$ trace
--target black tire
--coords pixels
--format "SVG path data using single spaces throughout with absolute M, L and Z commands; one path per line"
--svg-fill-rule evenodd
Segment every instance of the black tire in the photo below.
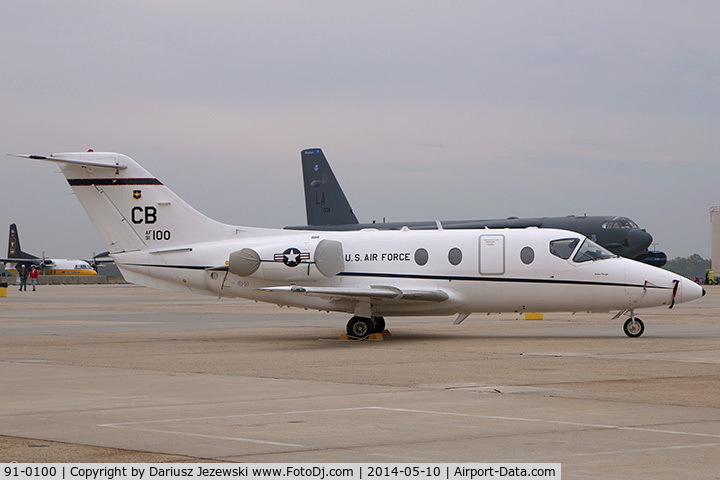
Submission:
M 349 321 L 347 325 L 347 332 L 348 336 L 355 338 L 359 338 L 363 339 L 368 337 L 372 333 L 374 332 L 375 326 L 369 318 L 354 316 Z
M 625 333 L 628 337 L 634 338 L 639 337 L 643 334 L 644 330 L 644 323 L 638 318 L 629 318 L 624 324 L 623 329 Z
M 374 317 L 373 320 L 374 320 L 375 328 L 374 327 L 373 333 L 383 333 L 386 327 L 386 323 L 384 317 Z

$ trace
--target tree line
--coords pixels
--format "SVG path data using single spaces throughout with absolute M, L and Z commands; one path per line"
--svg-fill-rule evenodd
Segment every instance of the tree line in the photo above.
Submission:
M 671 260 L 669 260 L 663 268 L 691 279 L 699 278 L 704 281 L 707 270 L 711 269 L 711 260 L 702 258 L 699 254 L 693 254 L 689 257 L 677 257 Z

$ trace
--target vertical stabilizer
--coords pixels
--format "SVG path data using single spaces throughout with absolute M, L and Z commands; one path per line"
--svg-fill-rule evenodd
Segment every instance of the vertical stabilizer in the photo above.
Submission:
M 327 161 L 321 149 L 309 149 L 301 152 L 304 186 L 307 220 L 308 225 L 334 225 L 357 224 L 358 220 Z
M 230 238 L 239 232 L 239 228 L 215 221 L 197 211 L 141 166 L 129 157 L 115 152 L 87 152 L 54 154 L 47 157 L 36 155 L 17 155 L 27 158 L 50 161 L 57 163 L 98 232 L 106 243 L 111 254 L 149 249 L 165 249 L 189 244 Z
M 14 224 L 10 224 L 9 231 L 8 252 L 7 259 L 29 259 L 31 260 L 38 259 L 38 257 L 22 252 L 17 229 L 16 224 L 12 223 Z

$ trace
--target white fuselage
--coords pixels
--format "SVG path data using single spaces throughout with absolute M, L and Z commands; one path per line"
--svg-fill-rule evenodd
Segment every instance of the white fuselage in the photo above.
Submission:
M 494 230 L 424 230 L 289 233 L 269 230 L 266 236 L 197 244 L 190 249 L 177 249 L 163 253 L 138 252 L 115 255 L 115 259 L 130 281 L 160 288 L 177 287 L 199 293 L 245 298 L 284 305 L 334 311 L 354 312 L 358 300 L 339 296 L 308 296 L 290 292 L 259 290 L 268 287 L 292 284 L 306 286 L 349 289 L 388 286 L 402 290 L 442 291 L 448 295 L 448 299 L 442 302 L 381 300 L 371 301 L 376 315 L 423 315 L 468 312 L 575 311 L 605 311 L 671 304 L 675 280 L 681 282 L 676 294 L 676 302 L 701 296 L 701 287 L 676 274 L 621 257 L 581 262 L 560 258 L 550 253 L 550 241 L 571 238 L 583 239 L 577 233 L 559 230 L 530 228 Z M 322 238 L 342 243 L 344 270 L 337 275 L 327 278 L 316 269 L 313 247 Z M 260 270 L 248 276 L 240 276 L 231 272 L 211 269 L 226 262 L 230 253 L 247 247 L 265 251 Z M 310 255 L 291 268 L 281 261 L 281 253 L 291 246 Z M 532 249 L 532 261 L 523 262 L 521 255 L 522 249 Z M 421 265 L 417 261 L 423 261 L 421 249 L 427 251 L 427 261 Z

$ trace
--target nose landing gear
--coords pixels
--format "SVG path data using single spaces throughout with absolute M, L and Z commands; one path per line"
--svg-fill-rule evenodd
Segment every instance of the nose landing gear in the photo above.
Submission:
M 643 334 L 645 328 L 643 322 L 639 318 L 635 317 L 634 310 L 630 309 L 630 317 L 624 324 L 623 329 L 625 333 L 628 337 L 634 338 L 639 337 Z

